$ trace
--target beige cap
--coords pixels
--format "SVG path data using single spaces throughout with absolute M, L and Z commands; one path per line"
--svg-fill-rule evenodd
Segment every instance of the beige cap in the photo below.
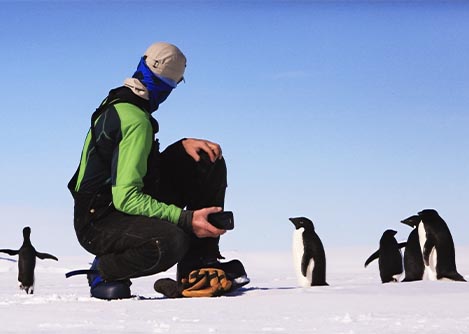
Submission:
M 175 46 L 171 44 L 163 42 L 158 42 L 151 45 L 146 51 L 144 55 L 146 58 L 146 64 L 155 75 L 168 78 L 177 83 L 182 81 L 186 65 L 186 58 L 182 52 Z

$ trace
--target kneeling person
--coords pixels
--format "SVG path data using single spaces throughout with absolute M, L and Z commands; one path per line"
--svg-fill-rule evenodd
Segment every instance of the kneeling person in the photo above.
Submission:
M 187 59 L 176 46 L 160 42 L 151 45 L 140 60 L 136 71 L 132 77 L 125 80 L 123 86 L 111 90 L 92 116 L 90 129 L 86 137 L 79 166 L 68 186 L 74 198 L 74 226 L 79 243 L 89 252 L 96 256 L 88 273 L 91 296 L 104 299 L 130 298 L 130 279 L 154 274 L 167 270 L 178 262 L 177 273 L 178 285 L 194 270 L 207 267 L 212 267 L 224 270 L 225 263 L 220 262 L 219 239 L 226 231 L 212 226 L 207 220 L 208 215 L 223 210 L 227 178 L 226 166 L 220 146 L 216 143 L 206 140 L 188 138 L 182 139 L 160 152 L 158 139 L 154 138 L 158 130 L 158 123 L 152 115 L 183 79 Z M 231 260 L 226 277 L 232 280 L 242 277 L 247 278 L 244 268 L 240 262 L 233 271 Z

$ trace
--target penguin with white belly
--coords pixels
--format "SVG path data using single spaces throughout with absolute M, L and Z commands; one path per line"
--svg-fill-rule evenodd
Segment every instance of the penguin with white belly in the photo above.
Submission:
M 453 240 L 449 229 L 445 221 L 441 218 L 436 210 L 432 209 L 425 209 L 418 213 L 421 222 L 418 226 L 418 233 L 425 267 L 428 272 L 428 279 L 433 280 L 467 281 L 457 272 L 455 260 L 455 249 Z
M 326 258 L 323 245 L 318 235 L 316 234 L 313 222 L 309 219 L 305 217 L 288 218 L 295 225 L 295 230 L 293 234 L 293 256 L 294 268 L 297 275 L 299 285 L 304 287 L 313 286 L 325 286 L 329 284 L 326 281 Z

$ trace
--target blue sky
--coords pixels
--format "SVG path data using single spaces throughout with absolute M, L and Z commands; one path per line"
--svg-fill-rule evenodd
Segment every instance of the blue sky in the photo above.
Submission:
M 236 229 L 223 237 L 222 250 L 290 250 L 293 226 L 287 219 L 292 216 L 307 216 L 313 220 L 326 248 L 359 245 L 376 247 L 384 229 L 396 229 L 398 240 L 405 240 L 410 230 L 398 222 L 424 208 L 436 208 L 451 227 L 456 246 L 469 244 L 468 214 L 469 188 L 469 115 L 469 4 L 462 2 L 290 2 L 285 1 L 113 2 L 40 1 L 36 2 L 2 2 L 0 14 L 0 65 L 2 76 L 2 120 L 0 124 L 1 176 L 0 204 L 2 227 L 0 246 L 12 248 L 21 244 L 21 227 L 31 225 L 33 242 L 38 249 L 59 255 L 85 254 L 76 241 L 72 223 L 73 203 L 66 186 L 77 165 L 91 114 L 110 89 L 121 85 L 125 78 L 131 76 L 147 46 L 156 41 L 166 41 L 176 44 L 187 55 L 186 83 L 179 86 L 155 114 L 160 124 L 159 138 L 163 147 L 183 137 L 205 138 L 221 143 L 229 169 L 226 208 L 235 211 Z

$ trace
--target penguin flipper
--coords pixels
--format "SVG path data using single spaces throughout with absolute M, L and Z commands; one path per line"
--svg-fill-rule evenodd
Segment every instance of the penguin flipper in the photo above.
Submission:
M 370 263 L 378 258 L 379 258 L 379 250 L 376 251 L 372 254 L 370 256 L 366 261 L 364 267 L 365 265 L 365 269 L 367 267 L 369 263 Z
M 407 242 L 400 242 L 402 243 L 398 243 L 398 247 L 399 249 L 406 246 L 407 244 Z
M 309 265 L 309 263 L 312 257 L 312 253 L 311 255 L 310 253 L 305 251 L 305 252 L 303 255 L 301 265 L 301 271 L 303 276 L 306 277 L 307 277 L 307 269 Z
M 423 257 L 425 265 L 429 266 L 429 258 L 432 250 L 435 245 L 434 241 L 431 239 L 427 239 L 424 245 L 423 252 Z
M 10 255 L 17 255 L 19 254 L 19 250 L 4 249 L 0 249 L 0 252 L 6 253 Z
M 39 259 L 43 260 L 44 259 L 52 259 L 58 261 L 58 258 L 52 255 L 47 253 L 43 253 L 37 252 L 36 255 Z

